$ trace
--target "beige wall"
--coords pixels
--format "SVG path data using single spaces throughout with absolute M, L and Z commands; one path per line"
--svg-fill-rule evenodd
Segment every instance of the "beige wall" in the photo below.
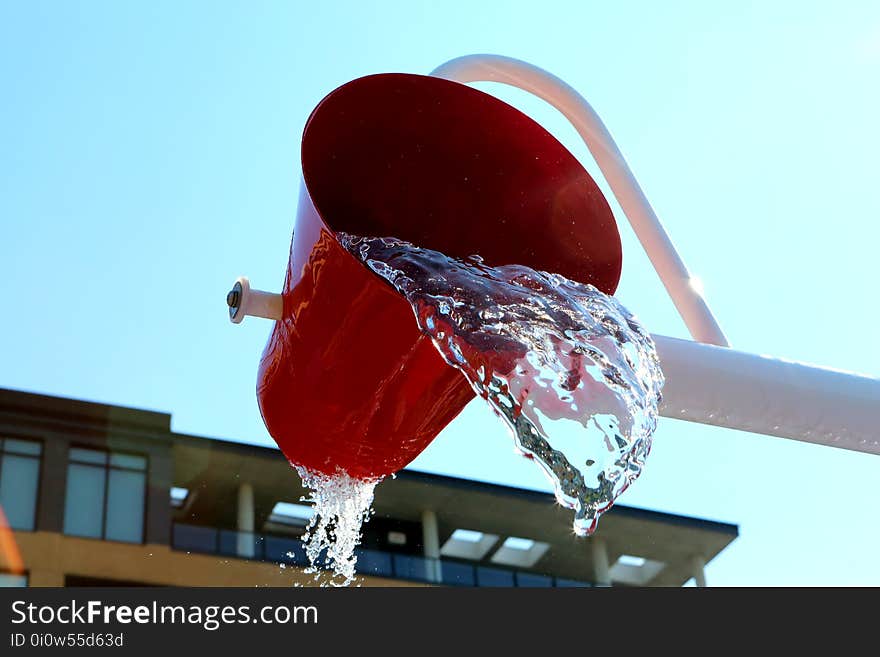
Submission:
M 282 568 L 277 564 L 171 550 L 168 546 L 155 544 L 136 545 L 107 541 L 70 537 L 62 534 L 46 532 L 12 532 L 32 586 L 63 586 L 65 575 L 132 581 L 155 585 L 198 586 L 315 586 L 312 576 L 297 568 Z M 365 586 L 420 586 L 420 584 L 372 577 L 358 577 L 358 584 Z M 0 554 L 0 570 L 9 568 L 6 555 Z

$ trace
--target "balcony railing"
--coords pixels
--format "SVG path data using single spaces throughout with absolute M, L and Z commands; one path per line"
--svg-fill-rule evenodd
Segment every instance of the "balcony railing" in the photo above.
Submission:
M 359 574 L 386 578 L 458 586 L 485 587 L 589 587 L 590 583 L 521 570 L 450 559 L 430 559 L 422 556 L 359 548 L 356 552 L 358 557 L 357 570 Z M 300 539 L 295 537 L 265 534 L 248 533 L 203 526 L 175 523 L 173 527 L 172 546 L 176 550 L 249 559 L 303 567 L 309 565 Z

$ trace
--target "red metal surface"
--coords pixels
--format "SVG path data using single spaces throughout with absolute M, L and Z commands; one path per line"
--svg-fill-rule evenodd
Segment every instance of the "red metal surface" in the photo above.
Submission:
M 357 79 L 335 90 L 316 107 L 305 128 L 302 145 L 303 184 L 285 284 L 283 318 L 276 323 L 261 360 L 257 389 L 260 408 L 268 430 L 291 463 L 329 474 L 340 469 L 361 478 L 392 474 L 412 461 L 474 396 L 461 374 L 444 363 L 428 339 L 419 333 L 409 303 L 340 246 L 333 231 L 369 236 L 394 236 L 456 257 L 479 253 L 492 266 L 516 263 L 561 274 L 611 293 L 616 289 L 621 267 L 620 239 L 610 209 L 595 183 L 570 153 L 538 124 L 507 104 L 465 85 L 427 76 L 384 74 Z

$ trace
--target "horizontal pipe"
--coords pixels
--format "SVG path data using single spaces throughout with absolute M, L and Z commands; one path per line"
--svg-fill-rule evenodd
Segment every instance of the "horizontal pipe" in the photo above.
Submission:
M 251 289 L 247 301 L 247 305 L 245 309 L 245 314 L 258 317 L 277 320 L 281 318 L 283 311 L 283 301 L 280 295 L 265 292 Z
M 246 316 L 252 316 L 275 320 L 280 320 L 283 313 L 283 299 L 281 294 L 262 291 L 251 288 L 247 277 L 239 277 L 234 286 L 227 296 L 227 304 L 229 308 L 229 318 L 232 323 L 241 323 Z
M 661 416 L 880 455 L 880 379 L 794 362 L 663 336 L 653 336 L 666 380 L 660 412 Z
M 880 455 L 880 379 L 742 352 L 727 348 L 659 335 L 653 335 L 665 379 L 660 414 L 665 417 Z M 282 313 L 281 295 L 252 289 L 246 285 L 242 316 L 253 315 L 279 320 Z

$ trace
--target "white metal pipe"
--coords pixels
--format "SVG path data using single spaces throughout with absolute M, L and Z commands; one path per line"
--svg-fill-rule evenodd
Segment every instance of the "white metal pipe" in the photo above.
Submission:
M 660 414 L 667 417 L 880 455 L 880 379 L 722 348 L 664 336 L 653 336 L 666 380 Z
M 729 344 L 719 325 L 640 187 L 606 127 L 591 106 L 577 91 L 560 79 L 544 70 L 522 61 L 502 56 L 479 54 L 454 59 L 436 68 L 431 75 L 463 83 L 483 81 L 497 82 L 520 88 L 541 98 L 556 108 L 571 122 L 591 152 L 693 338 L 700 342 L 725 346 Z
M 667 417 L 880 455 L 880 379 L 837 370 L 818 367 L 660 335 L 653 335 L 665 379 L 660 415 Z M 281 319 L 281 295 L 250 289 L 249 294 L 257 293 L 268 299 L 269 319 Z
M 254 316 L 269 319 L 279 320 L 283 313 L 283 299 L 281 295 L 262 291 L 251 288 L 247 277 L 239 277 L 228 299 L 228 303 L 230 307 L 230 318 L 233 323 L 239 323 L 247 316 Z

